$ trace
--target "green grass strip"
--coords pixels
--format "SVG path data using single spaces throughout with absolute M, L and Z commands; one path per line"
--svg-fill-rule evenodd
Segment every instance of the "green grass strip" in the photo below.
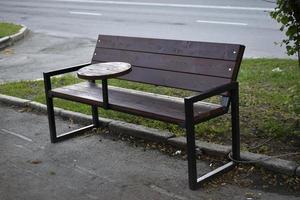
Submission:
M 17 25 L 12 23 L 0 22 L 0 38 L 7 36 L 13 35 L 14 34 L 18 32 L 22 27 L 21 25 Z
M 255 135 L 259 137 L 271 136 L 274 137 L 284 137 L 294 135 L 300 136 L 300 71 L 295 60 L 273 59 L 244 59 L 240 71 L 238 80 L 240 84 L 240 111 L 241 133 L 246 134 Z M 0 93 L 40 102 L 45 103 L 43 81 L 22 81 L 0 85 Z M 168 130 L 179 135 L 185 134 L 182 129 L 174 125 L 118 112 L 100 109 L 100 116 L 108 118 L 115 119 L 159 129 Z M 201 137 L 204 136 L 208 139 L 220 136 L 230 136 L 230 114 L 211 120 L 196 127 L 197 136 Z M 124 81 L 115 79 L 108 81 L 112 85 L 144 91 L 180 97 L 191 95 L 191 93 L 186 91 Z M 59 99 L 55 99 L 55 106 L 70 110 L 87 114 L 91 114 L 90 106 Z M 54 88 L 65 85 L 73 84 L 82 81 L 72 75 L 52 79 Z

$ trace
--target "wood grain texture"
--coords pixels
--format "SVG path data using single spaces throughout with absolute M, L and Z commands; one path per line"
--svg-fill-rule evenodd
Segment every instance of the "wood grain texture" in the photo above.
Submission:
M 78 77 L 84 79 L 91 80 L 95 80 L 112 78 L 116 77 L 129 73 L 131 70 L 131 65 L 127 63 L 121 62 L 108 62 L 104 63 L 98 63 L 87 66 L 80 69 L 77 73 Z
M 167 71 L 159 70 L 144 68 L 136 67 L 132 67 L 132 71 L 130 73 L 118 78 L 125 80 L 133 81 L 150 84 L 161 86 L 171 87 L 176 88 L 194 91 L 201 92 L 205 91 L 212 88 L 219 86 L 223 84 L 229 83 L 232 81 L 229 79 L 202 75 L 182 73 Z
M 121 89 L 120 90 L 115 87 L 113 88 L 109 87 L 109 96 L 110 108 L 114 110 L 142 116 L 163 121 L 179 124 L 183 124 L 185 120 L 184 105 L 183 101 L 173 101 L 169 99 L 163 98 L 159 98 L 159 96 L 149 93 L 141 93 L 143 94 L 135 93 L 130 93 L 125 91 Z M 85 82 L 51 90 L 52 97 L 57 97 L 70 100 L 97 106 L 103 106 L 102 94 L 102 90 L 101 85 L 97 85 L 93 83 Z M 220 115 L 226 113 L 226 108 L 217 104 L 202 103 L 198 104 L 195 104 L 194 111 L 195 122 L 209 117 L 213 115 Z
M 202 92 L 213 87 L 236 80 L 244 49 L 244 45 L 232 44 L 187 41 L 129 37 L 103 35 L 99 35 L 96 48 L 92 59 L 92 63 L 117 61 L 130 63 L 132 66 L 132 72 L 119 78 L 127 80 L 162 86 L 177 88 Z
M 200 58 L 181 56 L 170 55 L 160 54 L 122 50 L 114 49 L 96 48 L 95 51 L 96 55 L 94 55 L 93 60 L 95 62 L 110 62 L 112 61 L 125 62 L 129 63 L 133 66 L 138 66 L 148 68 L 179 72 L 197 74 L 201 74 L 211 76 L 216 76 L 226 78 L 231 78 L 235 67 L 235 62 L 233 61 L 217 60 L 204 58 Z
M 214 59 L 229 60 L 233 61 L 237 60 L 237 53 L 242 45 L 235 44 L 215 43 L 192 41 L 171 40 L 165 39 L 144 38 L 134 37 L 114 36 L 104 35 L 99 35 L 97 45 L 96 47 L 128 50 L 142 52 L 149 52 L 161 54 L 179 55 L 183 56 L 196 57 L 200 57 Z

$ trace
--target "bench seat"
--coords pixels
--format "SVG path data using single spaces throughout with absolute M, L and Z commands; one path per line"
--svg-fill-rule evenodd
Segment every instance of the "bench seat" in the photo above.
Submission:
M 149 118 L 177 124 L 184 125 L 185 119 L 185 112 L 183 99 L 179 98 L 139 91 L 109 86 L 108 90 L 109 98 L 109 108 L 114 110 L 142 116 Z M 98 84 L 87 82 L 80 83 L 63 87 L 54 89 L 50 92 L 52 96 L 83 103 L 91 105 L 95 105 L 101 107 L 103 102 L 102 99 L 102 91 L 101 84 Z M 202 102 L 197 102 L 194 107 L 194 120 L 197 122 L 226 113 L 227 112 L 227 108 L 217 104 Z

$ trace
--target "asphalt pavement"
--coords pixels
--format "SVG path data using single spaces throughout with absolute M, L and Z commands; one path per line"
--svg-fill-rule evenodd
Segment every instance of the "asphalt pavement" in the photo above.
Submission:
M 292 193 L 280 193 L 275 189 L 271 192 L 265 190 L 239 186 L 230 182 L 234 180 L 224 180 L 224 184 L 203 187 L 196 191 L 189 191 L 187 181 L 187 161 L 177 157 L 172 157 L 157 150 L 136 146 L 129 142 L 123 141 L 104 133 L 92 133 L 81 136 L 59 143 L 53 144 L 49 142 L 47 118 L 45 115 L 27 111 L 23 108 L 13 108 L 0 104 L 1 119 L 0 124 L 0 200 L 7 200 L 62 199 L 122 199 L 126 200 L 170 199 L 180 200 L 199 199 L 276 199 L 300 199 Z M 60 133 L 83 126 L 57 118 L 57 127 Z M 199 174 L 211 169 L 208 162 L 198 161 Z
M 122 0 L 105 1 L 97 0 L 43 0 L 39 1 L 29 0 L 0 0 L 0 21 L 10 21 L 23 24 L 36 32 L 50 34 L 56 36 L 96 39 L 98 34 L 105 34 L 135 36 L 202 41 L 233 43 L 238 43 L 246 45 L 245 57 L 270 57 L 287 58 L 284 47 L 273 44 L 280 41 L 284 38 L 284 34 L 279 30 L 280 25 L 269 16 L 269 12 L 274 9 L 275 5 L 274 1 L 254 0 L 212 0 L 208 1 L 200 0 L 157 0 L 153 1 L 145 0 L 128 1 Z

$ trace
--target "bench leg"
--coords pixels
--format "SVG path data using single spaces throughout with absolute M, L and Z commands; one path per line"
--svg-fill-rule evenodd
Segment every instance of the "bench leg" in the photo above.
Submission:
M 195 137 L 193 113 L 193 104 L 186 102 L 185 106 L 186 114 L 186 125 L 185 123 L 186 129 L 187 146 L 188 168 L 188 172 L 189 186 L 191 190 L 195 190 L 200 187 L 203 183 L 208 181 L 218 175 L 224 174 L 229 171 L 235 167 L 237 163 L 232 161 L 225 164 L 205 174 L 198 178 L 197 176 L 196 153 Z M 240 147 L 239 112 L 239 105 L 238 88 L 232 92 L 231 112 L 232 122 L 232 152 L 234 160 L 240 160 Z
M 92 114 L 93 124 L 95 127 L 99 127 L 100 123 L 99 121 L 98 108 L 97 106 L 91 106 L 92 108 Z
M 92 115 L 93 123 L 95 127 L 99 127 L 100 124 L 99 121 L 98 107 L 96 106 L 91 106 L 92 111 Z M 96 83 L 95 80 L 90 80 L 89 82 L 92 84 L 95 84 Z
M 54 112 L 53 99 L 50 95 L 49 92 L 51 89 L 51 81 L 50 76 L 44 73 L 44 79 L 45 95 L 47 108 L 47 112 L 49 125 L 50 137 L 51 143 L 57 142 L 56 141 L 57 136 L 56 132 L 55 117 Z
M 75 136 L 86 131 L 91 130 L 91 129 L 99 126 L 99 121 L 95 119 L 95 115 L 93 115 L 93 124 L 77 129 L 69 132 L 58 135 L 57 134 L 56 130 L 55 117 L 53 103 L 53 98 L 49 97 L 47 97 L 47 111 L 49 124 L 50 136 L 51 143 L 55 143 L 61 141 Z M 94 109 L 98 110 L 95 108 L 93 108 L 94 111 Z
M 48 120 L 49 124 L 50 136 L 51 143 L 53 143 L 64 140 L 68 138 L 72 137 L 78 134 L 99 126 L 98 111 L 96 106 L 92 106 L 93 122 L 93 124 L 65 133 L 61 134 L 58 137 L 56 130 L 55 117 L 53 101 L 53 97 L 49 94 L 49 91 L 51 91 L 51 85 L 50 78 L 48 75 L 44 74 L 44 81 L 45 91 L 47 110 Z
M 50 97 L 46 97 L 47 110 L 49 126 L 50 136 L 51 143 L 54 143 L 56 141 L 57 135 L 56 130 L 55 117 L 54 112 L 53 99 Z
M 188 125 L 186 126 L 187 142 L 187 147 L 188 167 L 188 172 L 189 186 L 191 190 L 195 190 L 201 186 L 204 183 L 212 179 L 218 175 L 219 175 L 223 174 L 232 169 L 233 169 L 236 164 L 232 161 L 225 164 L 203 175 L 198 178 L 197 172 L 196 157 L 195 139 L 194 126 Z
M 236 89 L 232 91 L 231 100 L 231 113 L 232 131 L 232 156 L 234 160 L 240 160 L 240 133 L 239 114 L 239 87 L 236 87 Z
M 187 148 L 188 169 L 188 172 L 189 186 L 191 190 L 195 190 L 197 187 L 197 177 L 196 158 L 195 139 L 194 125 L 193 118 L 193 106 L 189 106 L 187 105 L 185 106 L 186 114 L 186 125 L 185 123 L 186 128 Z

